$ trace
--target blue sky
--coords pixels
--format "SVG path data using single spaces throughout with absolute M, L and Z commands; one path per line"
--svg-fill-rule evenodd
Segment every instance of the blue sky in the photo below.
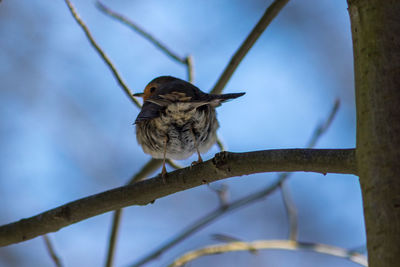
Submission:
M 27 217 L 76 199 L 122 185 L 150 159 L 137 144 L 133 123 L 138 112 L 118 86 L 110 71 L 90 45 L 71 15 L 63 1 L 2 1 L 0 5 L 0 77 L 1 81 L 0 98 L 0 198 L 3 203 L 0 219 L 1 224 Z M 322 136 L 317 148 L 347 148 L 355 146 L 355 115 L 352 52 L 349 20 L 345 1 L 312 0 L 299 0 L 290 2 L 257 42 L 241 64 L 223 92 L 246 92 L 245 96 L 225 104 L 218 109 L 219 135 L 229 151 L 242 152 L 255 150 L 304 147 L 317 124 L 326 118 L 336 98 L 341 99 L 341 107 L 328 133 Z M 214 84 L 232 55 L 250 31 L 271 1 L 210 1 L 155 0 L 147 1 L 118 1 L 104 1 L 109 6 L 135 21 L 183 57 L 189 53 L 194 57 L 196 86 L 207 92 Z M 299 237 L 301 241 L 320 242 L 350 248 L 365 244 L 361 194 L 357 177 L 349 175 L 295 173 L 288 184 L 299 213 Z M 124 214 L 115 266 L 127 266 L 218 205 L 217 197 L 206 185 L 158 200 L 153 205 L 127 208 Z M 152 78 L 162 75 L 171 75 L 185 79 L 186 71 L 183 66 L 171 60 L 142 37 L 99 11 L 93 1 L 73 1 L 76 7 L 98 42 L 115 64 L 124 79 L 134 92 L 140 92 Z M 164 266 L 183 252 L 216 242 L 210 236 L 215 233 L 222 233 L 246 240 L 287 238 L 287 222 L 279 193 L 274 193 L 267 199 L 227 215 L 185 241 L 148 266 Z M 105 214 L 68 227 L 50 236 L 66 266 L 99 266 L 104 262 L 111 215 Z M 268 251 L 254 255 L 247 253 L 235 253 L 202 258 L 190 266 L 273 266 L 356 266 L 346 261 L 311 253 Z M 0 249 L 0 266 L 52 266 L 41 239 L 37 239 Z M 231 199 L 236 199 L 259 189 L 276 179 L 276 174 L 260 174 L 246 177 L 233 178 L 220 182 L 228 185 Z M 214 146 L 203 158 L 208 159 L 219 150 Z M 189 165 L 193 157 L 179 164 Z

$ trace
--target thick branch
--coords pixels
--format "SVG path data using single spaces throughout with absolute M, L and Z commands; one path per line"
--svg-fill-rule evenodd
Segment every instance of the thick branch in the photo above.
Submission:
M 356 174 L 354 149 L 284 149 L 280 150 L 269 150 L 241 153 L 223 152 L 216 154 L 214 158 L 197 165 L 172 172 L 167 175 L 165 185 L 161 176 L 111 190 L 77 200 L 35 216 L 12 223 L 0 227 L 0 247 L 31 239 L 43 234 L 56 231 L 71 224 L 114 210 L 133 205 L 145 205 L 153 202 L 157 199 L 174 193 L 226 178 L 264 172 L 290 172 L 299 171 L 325 173 Z
M 400 171 L 400 15 L 400 1 L 396 0 L 383 1 L 379 0 L 348 0 L 353 42 L 357 116 L 357 162 L 362 191 L 366 230 L 369 261 L 371 267 L 383 266 L 388 267 L 399 267 L 400 257 L 400 185 L 399 181 Z

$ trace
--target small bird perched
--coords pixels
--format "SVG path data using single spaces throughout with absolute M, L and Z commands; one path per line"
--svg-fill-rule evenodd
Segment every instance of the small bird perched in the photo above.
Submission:
M 165 159 L 186 159 L 196 151 L 199 159 L 191 164 L 203 162 L 200 153 L 208 151 L 216 141 L 216 131 L 219 126 L 216 116 L 215 108 L 219 106 L 222 102 L 239 97 L 246 93 L 235 93 L 218 95 L 205 93 L 190 83 L 180 79 L 169 76 L 162 76 L 152 80 L 145 88 L 143 93 L 134 94 L 134 96 L 138 96 L 143 98 L 143 106 L 135 121 L 136 127 L 136 135 L 138 143 L 142 146 L 143 151 L 154 158 L 163 159 L 162 178 L 166 176 Z

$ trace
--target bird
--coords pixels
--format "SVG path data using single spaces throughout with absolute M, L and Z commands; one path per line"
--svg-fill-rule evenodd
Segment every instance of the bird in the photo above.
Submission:
M 198 160 L 192 163 L 192 165 L 202 162 L 201 154 L 207 151 L 216 143 L 217 137 L 216 131 L 220 127 L 216 117 L 215 108 L 221 105 L 225 101 L 243 96 L 246 93 L 213 94 L 209 94 L 202 91 L 194 85 L 186 81 L 170 76 L 160 76 L 149 82 L 142 93 L 132 94 L 136 97 L 142 97 L 143 104 L 139 113 L 135 121 L 137 142 L 142 148 L 145 153 L 150 155 L 156 159 L 163 159 L 161 174 L 165 183 L 165 177 L 167 173 L 165 166 L 166 159 L 171 159 L 180 160 L 185 159 L 197 152 Z

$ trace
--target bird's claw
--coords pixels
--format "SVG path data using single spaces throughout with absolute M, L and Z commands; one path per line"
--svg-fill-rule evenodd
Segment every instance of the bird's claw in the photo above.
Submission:
M 161 174 L 160 172 L 161 179 L 162 177 L 163 184 L 166 184 L 166 178 L 168 174 L 165 168 L 166 167 L 163 167 Z

